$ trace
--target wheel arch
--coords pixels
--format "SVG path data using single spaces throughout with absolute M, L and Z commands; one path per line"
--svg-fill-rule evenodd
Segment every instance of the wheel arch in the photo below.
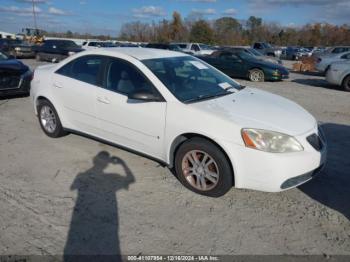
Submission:
M 221 145 L 216 141 L 204 135 L 196 133 L 188 132 L 190 133 L 184 133 L 180 135 L 177 136 L 172 142 L 169 151 L 168 159 L 169 167 L 172 168 L 174 167 L 175 155 L 181 144 L 182 144 L 186 141 L 191 138 L 198 137 L 207 140 L 217 146 L 222 152 L 225 156 L 230 165 L 233 177 L 233 185 L 234 187 L 234 182 L 235 172 L 234 165 L 231 160 L 231 159 L 222 145 Z
M 266 76 L 266 72 L 265 71 L 262 67 L 258 66 L 251 66 L 248 70 L 247 75 L 248 79 L 251 71 L 256 69 L 262 71 L 264 75 L 264 78 Z
M 346 73 L 341 82 L 341 85 L 343 88 L 344 84 L 344 83 L 347 77 L 350 77 L 350 72 L 347 72 L 347 75 Z

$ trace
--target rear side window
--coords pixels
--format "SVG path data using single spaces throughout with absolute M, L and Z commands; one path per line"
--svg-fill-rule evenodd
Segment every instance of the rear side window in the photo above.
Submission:
M 104 58 L 100 56 L 85 56 L 78 58 L 65 65 L 56 71 L 56 73 L 65 76 L 93 85 L 99 85 L 98 81 L 99 77 L 99 74 L 102 64 Z

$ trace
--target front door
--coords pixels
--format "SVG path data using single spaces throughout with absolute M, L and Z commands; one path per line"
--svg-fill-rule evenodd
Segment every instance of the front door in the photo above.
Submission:
M 103 88 L 100 88 L 97 93 L 97 102 L 96 106 L 98 119 L 103 137 L 116 143 L 134 150 L 162 159 L 163 151 L 163 144 L 165 124 L 166 102 L 147 102 L 136 100 L 128 99 L 128 94 L 140 90 L 144 90 L 152 92 L 158 92 L 152 84 L 140 70 L 130 63 L 124 60 L 115 58 L 110 58 L 105 68 Z

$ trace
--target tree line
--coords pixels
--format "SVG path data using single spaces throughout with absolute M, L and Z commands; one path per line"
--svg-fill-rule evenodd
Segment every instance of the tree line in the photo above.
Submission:
M 174 12 L 171 20 L 164 19 L 158 22 L 147 23 L 138 21 L 123 24 L 120 31 L 119 39 L 122 40 L 140 42 L 162 42 L 160 43 L 181 41 L 188 42 L 197 42 L 218 45 L 250 45 L 254 42 L 259 41 L 265 41 L 274 44 L 284 46 L 294 45 L 303 46 L 321 46 L 344 45 L 350 45 L 350 28 L 349 24 L 339 25 L 324 23 L 307 24 L 301 27 L 283 26 L 273 22 L 264 22 L 261 18 L 253 16 L 249 17 L 246 21 L 240 21 L 232 17 L 222 17 L 215 20 L 206 20 L 201 18 L 193 19 L 183 19 L 178 12 Z

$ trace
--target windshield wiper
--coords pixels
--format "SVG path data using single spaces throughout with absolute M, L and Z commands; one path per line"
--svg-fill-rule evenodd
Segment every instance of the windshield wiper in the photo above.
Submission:
M 226 92 L 224 93 L 220 93 L 212 95 L 200 95 L 196 97 L 185 100 L 184 102 L 187 103 L 199 101 L 202 101 L 208 99 L 215 98 L 231 94 L 235 93 L 233 92 Z

